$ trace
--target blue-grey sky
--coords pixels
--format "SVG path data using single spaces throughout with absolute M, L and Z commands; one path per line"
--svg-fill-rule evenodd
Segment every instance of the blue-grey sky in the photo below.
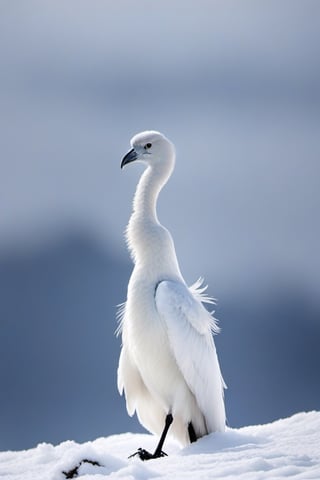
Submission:
M 240 305 L 242 317 L 266 318 L 266 298 L 287 298 L 288 309 L 281 305 L 285 326 L 292 304 L 292 291 L 301 293 L 307 309 L 313 312 L 319 296 L 320 192 L 319 185 L 320 69 L 319 52 L 320 34 L 319 25 L 320 5 L 316 0 L 250 1 L 103 1 L 94 0 L 44 1 L 3 2 L 0 7 L 0 100 L 1 104 L 0 249 L 4 273 L 10 270 L 11 281 L 2 273 L 1 281 L 9 291 L 3 304 L 10 298 L 17 304 L 25 297 L 22 314 L 18 308 L 6 307 L 2 318 L 13 345 L 17 346 L 15 375 L 4 373 L 14 392 L 15 378 L 21 377 L 19 347 L 23 338 L 20 321 L 30 325 L 30 349 L 38 348 L 31 343 L 32 334 L 38 346 L 42 336 L 33 321 L 35 317 L 47 320 L 58 303 L 60 315 L 68 316 L 68 304 L 76 317 L 77 294 L 53 295 L 55 282 L 41 285 L 42 296 L 49 298 L 40 311 L 30 307 L 31 297 L 37 293 L 37 282 L 46 268 L 46 254 L 62 262 L 58 275 L 66 275 L 62 259 L 79 232 L 100 252 L 79 273 L 81 280 L 99 257 L 118 261 L 101 281 L 116 288 L 112 296 L 106 291 L 106 304 L 98 314 L 123 300 L 130 265 L 123 238 L 123 231 L 130 215 L 132 196 L 141 171 L 139 165 L 120 172 L 120 160 L 127 150 L 132 135 L 144 129 L 159 129 L 176 144 L 177 162 L 174 175 L 162 193 L 159 206 L 159 219 L 172 231 L 182 271 L 190 283 L 202 274 L 210 283 L 209 293 L 219 298 L 222 331 L 233 333 L 226 317 L 238 317 L 233 305 L 245 298 L 248 305 L 253 302 L 251 315 Z M 222 337 L 223 357 L 232 365 L 227 338 Z M 11 419 L 19 407 L 8 394 L 3 412 L 11 402 Z M 43 438 L 40 430 L 39 440 L 59 441 L 64 434 Z M 16 278 L 25 278 L 33 294 L 22 293 L 26 287 Z M 252 420 L 239 414 L 233 422 L 240 424 Z M 95 306 L 88 300 L 85 307 L 95 315 Z M 32 270 L 32 275 L 23 277 L 23 268 Z M 311 314 L 312 322 L 320 323 L 317 314 Z M 12 352 L 3 358 L 10 366 Z M 81 291 L 85 298 L 87 289 L 82 284 Z M 271 321 L 279 322 L 278 313 Z
M 175 2 L 122 1 L 118 2 L 49 2 L 30 1 L 25 4 L 18 2 L 3 2 L 1 8 L 1 58 L 2 148 L 1 203 L 5 207 L 0 219 L 2 244 L 51 237 L 54 230 L 72 222 L 82 224 L 123 254 L 122 233 L 130 211 L 132 194 L 139 174 L 138 169 L 120 173 L 119 161 L 133 134 L 144 129 L 160 129 L 176 143 L 178 157 L 176 171 L 159 205 L 161 218 L 173 231 L 182 266 L 191 281 L 197 275 L 214 271 L 219 285 L 230 284 L 230 275 L 238 282 L 244 265 L 293 269 L 289 274 L 318 275 L 320 229 L 317 220 L 319 205 L 319 31 L 318 27 L 319 7 L 316 1 L 248 2 L 227 1 Z

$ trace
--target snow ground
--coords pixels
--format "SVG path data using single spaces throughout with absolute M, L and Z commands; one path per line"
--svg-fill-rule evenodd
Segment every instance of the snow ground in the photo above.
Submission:
M 303 480 L 320 479 L 320 412 L 297 413 L 289 418 L 279 420 L 271 424 L 252 426 L 236 429 L 228 428 L 225 434 L 212 434 L 199 440 L 194 444 L 182 450 L 175 444 L 169 441 L 165 444 L 168 457 L 150 461 L 145 463 L 136 458 L 128 460 L 128 456 L 140 446 L 153 451 L 157 440 L 151 435 L 129 433 L 102 438 L 82 444 L 78 444 L 72 441 L 66 441 L 57 446 L 43 443 L 30 450 L 14 452 L 10 451 L 0 453 L 0 480 L 63 480 L 65 477 L 62 472 L 73 468 L 84 458 L 98 461 L 103 467 L 84 464 L 79 469 L 79 478 L 87 480 L 118 479 L 142 480 L 158 478 L 169 479 L 238 479 L 255 480 L 288 478 Z

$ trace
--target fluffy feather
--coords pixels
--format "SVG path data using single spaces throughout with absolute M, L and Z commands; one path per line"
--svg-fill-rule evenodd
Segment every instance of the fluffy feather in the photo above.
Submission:
M 125 393 L 128 413 L 132 415 L 136 412 L 142 425 L 155 434 L 161 435 L 167 414 L 172 413 L 173 421 L 169 431 L 182 445 L 189 444 L 188 426 L 191 422 L 198 438 L 213 431 L 223 431 L 225 426 L 225 413 L 223 395 L 224 383 L 221 374 L 212 333 L 218 333 L 219 329 L 215 320 L 202 303 L 215 304 L 214 300 L 205 293 L 207 288 L 200 279 L 188 288 L 180 271 L 172 238 L 167 229 L 161 225 L 157 217 L 156 206 L 159 193 L 173 171 L 175 160 L 175 150 L 171 142 L 160 133 L 152 131 L 136 135 L 131 142 L 132 149 L 123 159 L 122 166 L 135 161 L 142 161 L 147 166 L 138 184 L 133 203 L 133 211 L 126 232 L 127 243 L 135 265 L 129 282 L 126 302 L 119 309 L 119 326 L 117 332 L 122 334 L 122 344 L 118 372 L 118 388 L 120 393 Z

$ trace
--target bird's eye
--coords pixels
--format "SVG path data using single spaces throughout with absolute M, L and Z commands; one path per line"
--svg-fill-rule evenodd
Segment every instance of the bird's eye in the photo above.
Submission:
M 146 145 L 145 143 L 144 149 L 146 150 L 151 148 L 152 146 L 152 144 L 151 143 L 147 143 Z

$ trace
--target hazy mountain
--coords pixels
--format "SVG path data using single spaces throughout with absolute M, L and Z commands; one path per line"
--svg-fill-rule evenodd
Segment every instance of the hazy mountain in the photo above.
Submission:
M 42 441 L 57 443 L 67 439 L 82 441 L 125 431 L 141 431 L 137 421 L 127 416 L 124 403 L 116 389 L 116 372 L 121 340 L 115 337 L 116 321 L 116 305 L 124 300 L 131 266 L 115 257 L 110 250 L 102 250 L 94 239 L 79 230 L 57 238 L 52 243 L 33 249 L 7 252 L 0 260 L 0 308 L 1 330 L 0 369 L 0 395 L 1 449 L 17 449 L 28 448 Z M 231 294 L 220 299 L 216 313 L 223 331 L 216 340 L 225 379 L 229 386 L 226 396 L 227 412 L 230 425 L 237 426 L 255 422 L 264 422 L 304 409 L 319 408 L 320 389 L 318 379 L 320 329 L 319 324 L 319 304 L 312 308 L 305 294 L 292 288 L 286 291 L 276 283 L 265 292 L 257 285 L 241 297 Z

